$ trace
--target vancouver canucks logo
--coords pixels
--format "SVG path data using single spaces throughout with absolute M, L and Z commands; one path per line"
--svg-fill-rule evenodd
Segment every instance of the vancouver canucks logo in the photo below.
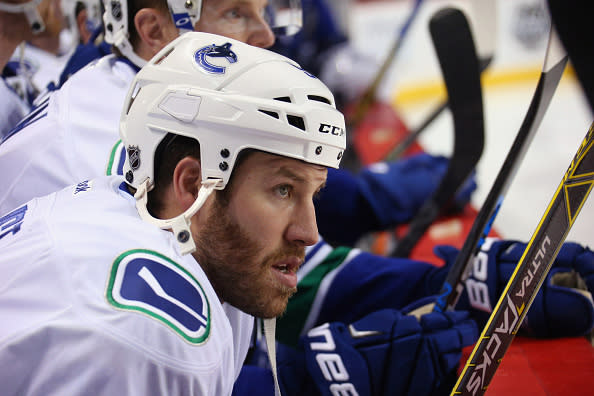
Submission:
M 127 151 L 129 159 L 130 167 L 133 170 L 137 170 L 140 166 L 140 151 L 138 147 L 139 146 L 128 146 Z
M 134 249 L 123 253 L 115 259 L 110 272 L 106 293 L 107 301 L 113 306 L 122 310 L 138 312 L 158 321 L 176 332 L 187 341 L 193 344 L 201 344 L 208 339 L 211 327 L 211 314 L 209 301 L 205 292 L 197 279 L 184 268 L 167 257 L 155 251 L 140 249 Z
M 196 62 L 201 68 L 210 73 L 217 74 L 224 74 L 227 66 L 217 65 L 212 62 L 217 58 L 221 58 L 226 60 L 230 64 L 237 62 L 237 56 L 231 49 L 232 44 L 228 42 L 222 45 L 217 45 L 213 44 L 202 48 L 197 51 L 194 56 Z

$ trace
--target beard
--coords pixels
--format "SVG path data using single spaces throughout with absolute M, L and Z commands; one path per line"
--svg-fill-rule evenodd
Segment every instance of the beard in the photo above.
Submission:
M 263 258 L 259 258 L 259 253 L 265 251 L 267 247 L 251 236 L 230 214 L 226 203 L 222 203 L 217 194 L 211 211 L 206 220 L 205 227 L 198 232 L 196 256 L 219 298 L 248 314 L 261 318 L 272 318 L 281 315 L 286 309 L 289 297 L 297 291 L 297 287 L 291 288 L 284 286 L 276 279 L 272 265 L 288 256 L 297 256 L 303 261 L 305 254 L 305 247 L 286 245 L 274 250 Z

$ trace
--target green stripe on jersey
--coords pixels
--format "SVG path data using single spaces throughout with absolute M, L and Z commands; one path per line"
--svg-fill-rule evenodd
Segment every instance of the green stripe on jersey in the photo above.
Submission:
M 298 292 L 289 299 L 286 312 L 277 321 L 277 326 L 276 339 L 281 343 L 292 346 L 296 346 L 301 332 L 310 312 L 313 303 L 320 287 L 322 280 L 332 271 L 342 264 L 352 249 L 348 247 L 339 247 L 334 249 L 313 269 L 298 283 Z

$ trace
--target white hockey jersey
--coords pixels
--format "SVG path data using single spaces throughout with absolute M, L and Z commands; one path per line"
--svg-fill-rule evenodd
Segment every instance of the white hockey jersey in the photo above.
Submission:
M 254 318 L 220 302 L 200 266 L 191 255 L 180 255 L 174 235 L 141 220 L 136 211 L 134 198 L 126 191 L 118 175 L 83 182 L 47 196 L 33 200 L 0 219 L 0 385 L 2 395 L 143 395 L 229 395 L 247 353 Z
M 108 55 L 89 65 L 73 75 L 60 89 L 51 93 L 11 132 L 11 136 L 0 145 L 0 213 L 6 213 L 33 198 L 45 195 L 81 181 L 105 175 L 110 152 L 115 143 L 119 140 L 119 121 L 126 93 L 136 73 L 135 69 L 129 64 L 112 55 Z

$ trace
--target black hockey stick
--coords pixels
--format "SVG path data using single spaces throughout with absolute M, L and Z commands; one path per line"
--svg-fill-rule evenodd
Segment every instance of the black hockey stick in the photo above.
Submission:
M 488 234 L 507 190 L 543 118 L 561 78 L 567 62 L 567 57 L 553 29 L 551 29 L 544 65 L 534 94 L 527 113 L 503 164 L 479 212 L 463 245 L 447 275 L 434 307 L 434 311 L 443 311 L 447 309 L 453 309 L 462 293 L 467 273 L 471 266 L 471 260 L 480 249 L 485 238 Z
M 412 249 L 441 211 L 452 199 L 456 192 L 471 174 L 481 156 L 484 142 L 484 123 L 480 68 L 470 27 L 464 13 L 458 9 L 448 7 L 435 12 L 430 21 L 429 28 L 440 65 L 448 94 L 448 101 L 453 116 L 455 136 L 454 143 L 454 150 L 445 174 L 431 198 L 424 203 L 411 222 L 405 236 L 399 240 L 395 250 L 391 255 L 398 257 L 407 257 Z
M 489 67 L 494 57 L 496 30 L 496 2 L 492 0 L 474 0 L 471 5 L 474 14 L 473 35 L 475 39 L 481 74 Z M 418 139 L 421 134 L 444 110 L 448 108 L 448 101 L 444 100 L 435 107 L 423 120 L 420 124 L 413 129 L 405 139 L 399 142 L 397 146 L 392 149 L 385 158 L 386 161 L 391 161 L 400 158 L 413 143 Z
M 568 54 L 584 92 L 589 102 L 591 110 L 594 111 L 594 26 L 591 20 L 591 13 L 584 11 L 584 1 L 568 0 L 548 0 L 551 17 L 562 43 Z
M 483 395 L 501 361 L 517 332 L 566 237 L 594 185 L 594 123 L 592 123 L 588 132 L 557 189 L 552 199 L 505 288 L 466 364 L 453 390 L 451 395 Z

